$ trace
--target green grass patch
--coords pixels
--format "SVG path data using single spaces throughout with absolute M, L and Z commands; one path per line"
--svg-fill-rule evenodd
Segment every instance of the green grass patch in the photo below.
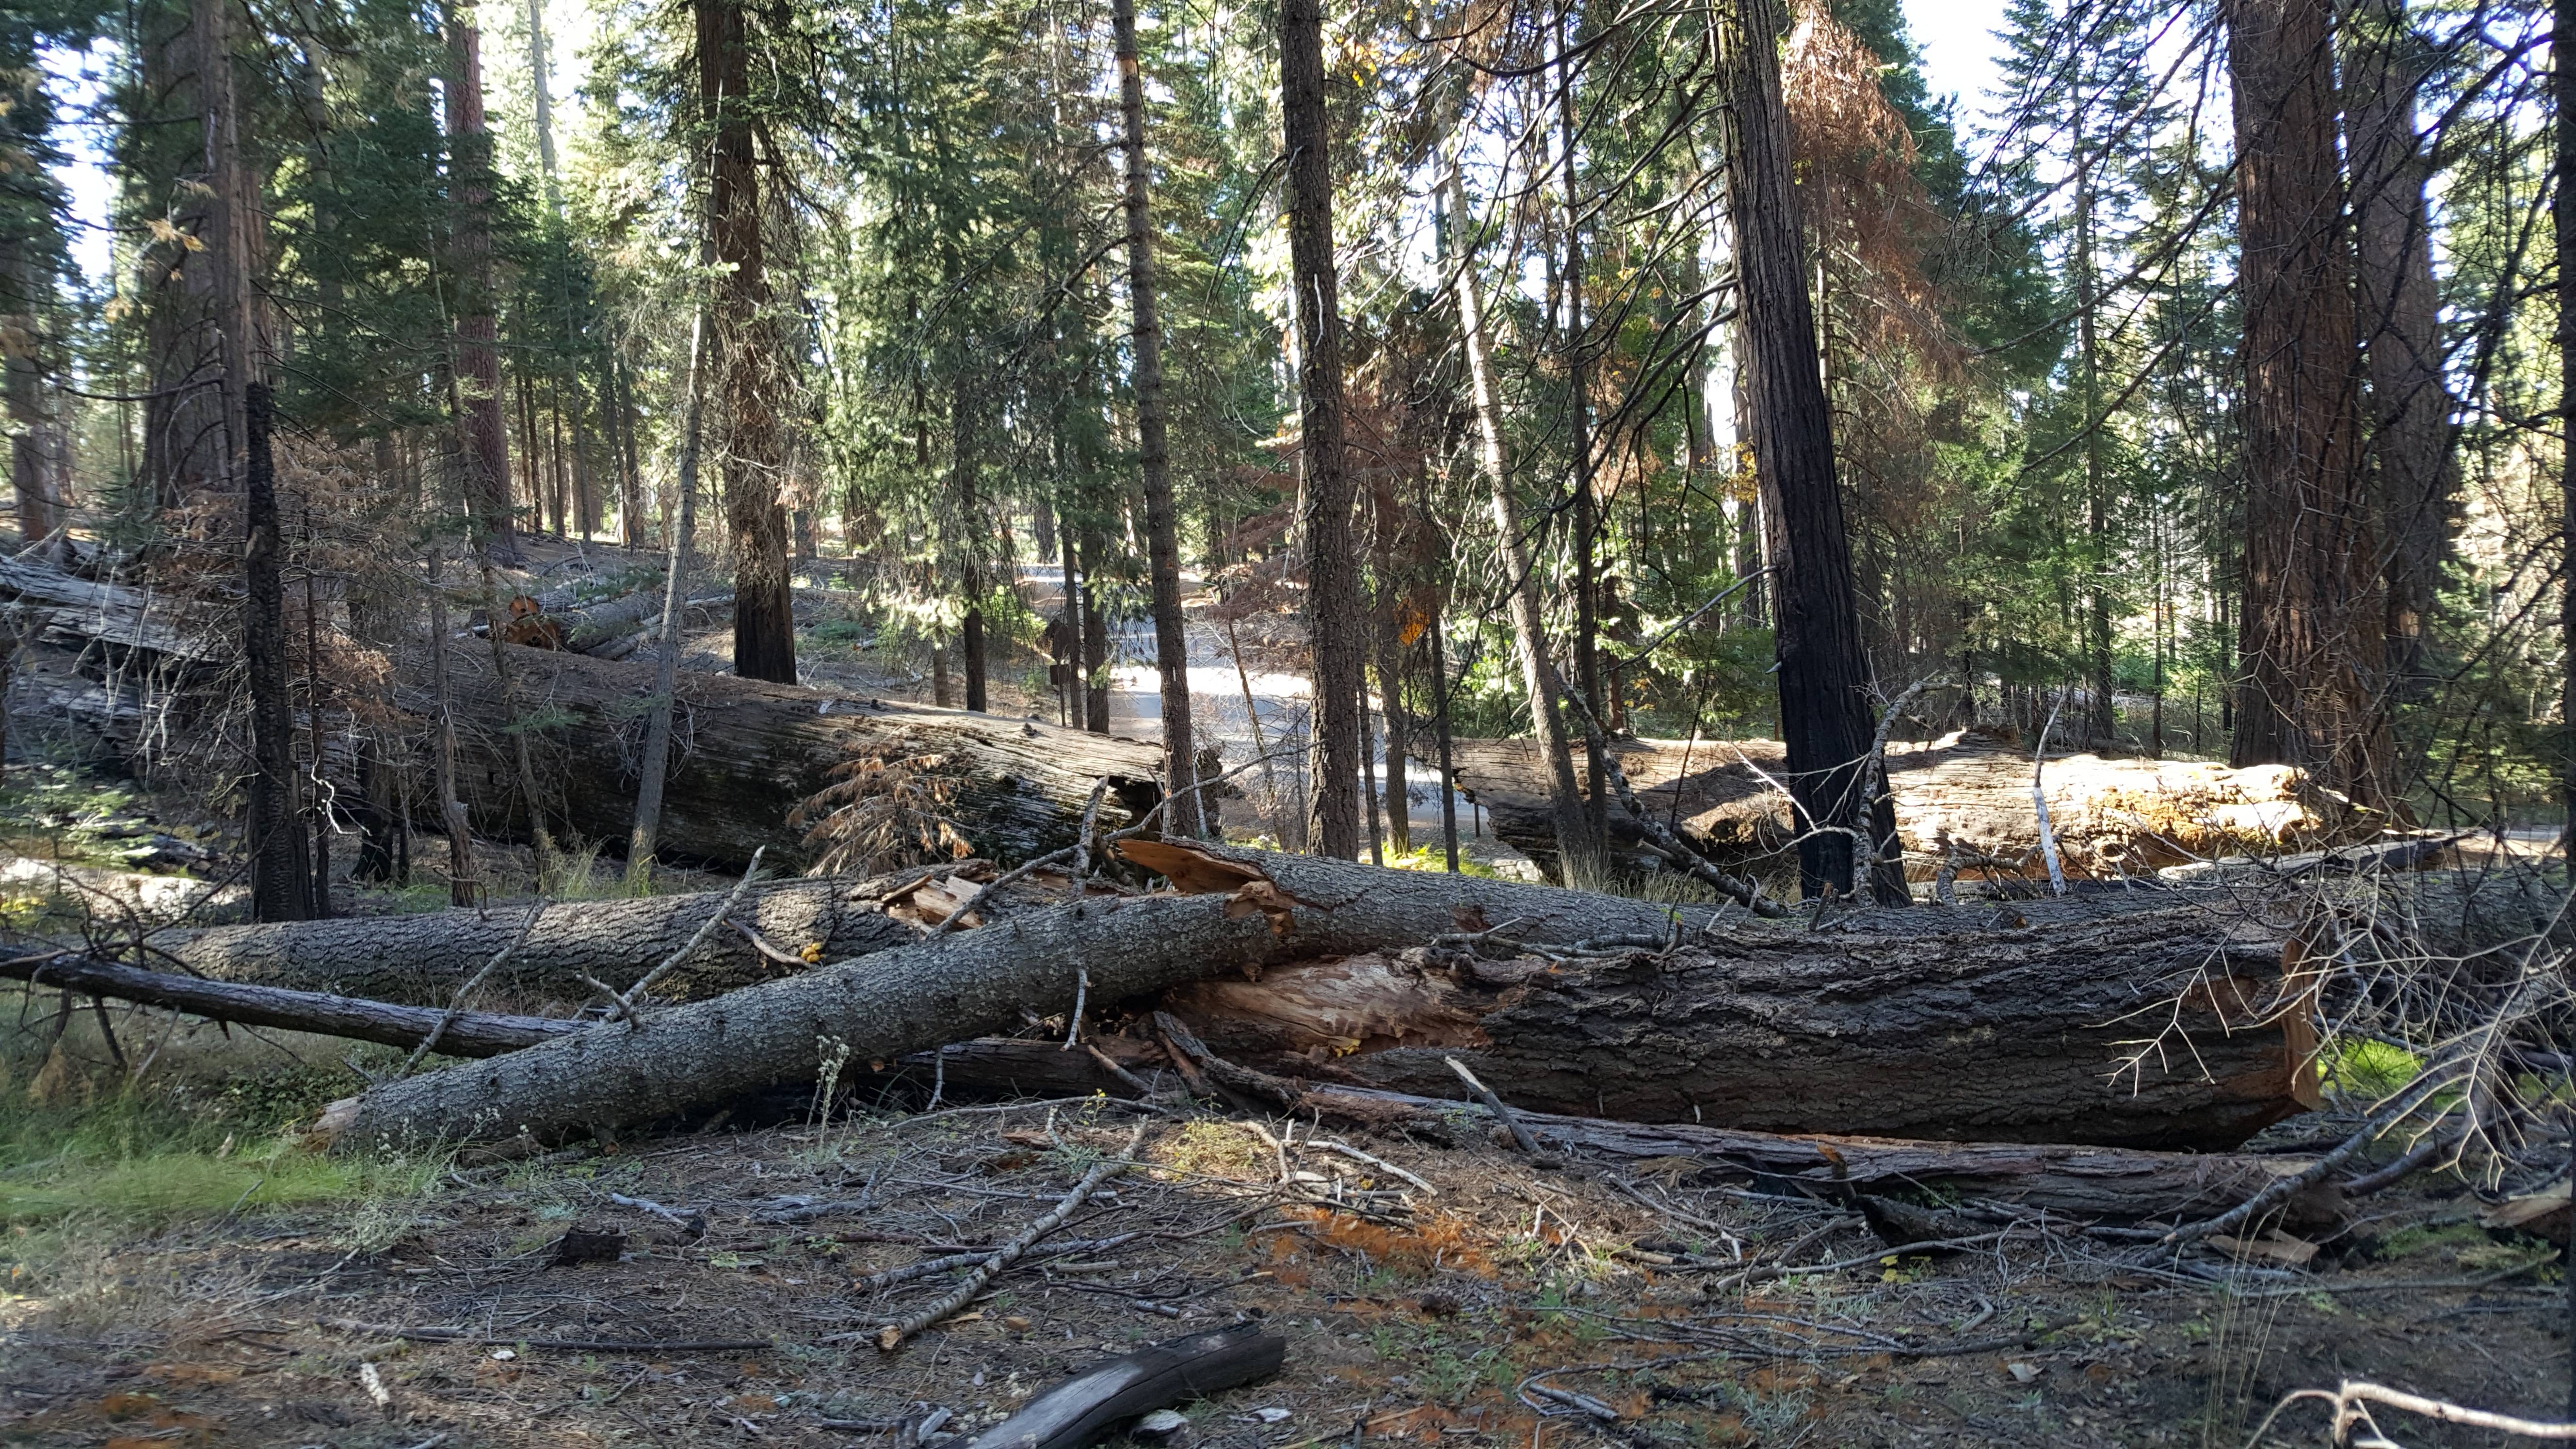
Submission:
M 2330 1053 L 2323 1065 L 2327 1087 L 2359 1098 L 2377 1100 L 2411 1083 L 2424 1067 L 2422 1058 L 2402 1048 L 2374 1040 L 2349 1040 Z
M 1386 863 L 1389 868 L 1430 873 L 1446 873 L 1447 861 L 1445 847 L 1435 838 L 1432 843 L 1419 846 L 1404 854 L 1387 856 Z M 1494 869 L 1467 856 L 1462 849 L 1460 860 L 1460 874 L 1489 879 L 1501 878 Z

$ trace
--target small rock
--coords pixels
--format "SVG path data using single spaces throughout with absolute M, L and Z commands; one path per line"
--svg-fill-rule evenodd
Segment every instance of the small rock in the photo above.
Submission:
M 1140 1442 L 1159 1444 L 1179 1444 L 1185 1442 L 1191 1425 L 1187 1416 L 1168 1408 L 1153 1411 L 1142 1417 L 1130 1430 L 1130 1437 Z
M 515 1349 L 503 1347 L 491 1350 L 490 1357 L 494 1360 L 503 1362 L 514 1360 L 517 1356 Z
M 1285 1408 L 1273 1406 L 1258 1409 L 1253 1412 L 1263 1424 L 1276 1424 L 1291 1418 L 1291 1411 Z
M 2017 1383 L 2029 1383 L 2040 1377 L 2044 1371 L 2038 1366 L 2025 1361 L 2013 1361 L 2006 1365 L 2008 1371 Z

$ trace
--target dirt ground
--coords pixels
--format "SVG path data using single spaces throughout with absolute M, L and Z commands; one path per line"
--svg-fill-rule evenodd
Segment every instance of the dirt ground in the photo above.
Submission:
M 1690 1160 L 1631 1177 L 1586 1162 L 1532 1162 L 1487 1146 L 1340 1137 L 1313 1124 L 1154 1114 L 1132 1162 L 964 1311 L 888 1354 L 876 1333 L 949 1289 L 955 1270 L 874 1288 L 869 1274 L 1007 1240 L 1128 1139 L 1138 1108 L 1082 1100 L 877 1116 L 634 1144 L 609 1156 L 437 1169 L 419 1194 L 187 1222 L 136 1235 L 56 1227 L 49 1254 L 18 1254 L 0 1302 L 0 1442 L 29 1445 L 326 1445 L 341 1449 L 522 1445 L 915 1442 L 891 1422 L 949 1410 L 939 1432 L 974 1434 L 1079 1368 L 1160 1338 L 1250 1318 L 1288 1341 L 1284 1372 L 1188 1408 L 1191 1441 L 1215 1449 L 1290 1449 L 1371 1441 L 1513 1445 L 2237 1445 L 2281 1394 L 2357 1377 L 2496 1410 L 2546 1415 L 2565 1398 L 2567 1303 L 2551 1248 L 2474 1228 L 2471 1196 L 2435 1185 L 2371 1200 L 2307 1270 L 2260 1268 L 2033 1225 L 1960 1256 L 1895 1260 L 1841 1207 L 1701 1177 Z M 2399 1444 L 2485 1444 L 2497 1437 L 2387 1414 L 2381 1422 Z M 557 1266 L 558 1245 L 570 1229 L 626 1235 L 617 1260 Z M 2320 1409 L 2287 1413 L 2264 1443 L 2322 1443 Z M 1743 1287 L 1751 1264 L 1808 1269 Z

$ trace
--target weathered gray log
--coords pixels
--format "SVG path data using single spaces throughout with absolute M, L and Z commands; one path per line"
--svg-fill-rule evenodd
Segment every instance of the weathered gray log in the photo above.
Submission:
M 2295 1175 L 2310 1159 L 2223 1153 L 2179 1153 L 2086 1145 L 1929 1141 L 1827 1134 L 1783 1135 L 1684 1122 L 1647 1124 L 1522 1111 L 1519 1118 L 1547 1150 L 1669 1168 L 1680 1159 L 1710 1177 L 1758 1180 L 1827 1197 L 1921 1190 L 2095 1220 L 2130 1221 L 2200 1217 L 2232 1207 L 2281 1177 Z M 1461 1095 L 1427 1096 L 1336 1084 L 1279 1080 L 1274 1105 L 1299 1116 L 1316 1112 L 1328 1120 L 1452 1141 L 1509 1141 L 1487 1112 Z M 943 1073 L 950 1094 L 1053 1096 L 1134 1093 L 1085 1053 L 1060 1051 L 1051 1041 L 983 1039 L 949 1049 Z M 1087 1040 L 1158 1090 L 1178 1081 L 1156 1067 L 1168 1063 L 1158 1045 L 1112 1034 Z M 2287 1208 L 2296 1223 L 2325 1223 L 2340 1216 L 2339 1193 L 2330 1181 L 2294 1198 Z M 903 1064 L 917 1082 L 929 1080 L 927 1056 Z
M 763 846 L 773 862 L 804 859 L 803 831 L 786 823 L 794 807 L 832 782 L 832 769 L 873 756 L 891 761 L 932 757 L 955 784 L 942 811 L 982 855 L 1010 864 L 1075 843 L 1091 785 L 1104 775 L 1112 782 L 1101 828 L 1131 825 L 1159 799 L 1159 751 L 1152 746 L 1025 721 L 685 670 L 678 678 L 674 757 L 666 784 L 660 837 L 674 854 L 738 868 Z M 655 683 L 651 666 L 506 645 L 538 777 L 552 797 L 540 802 L 554 832 L 622 841 L 630 833 L 641 722 Z M 449 651 L 450 696 L 461 720 L 459 778 L 477 830 L 509 839 L 528 833 L 507 708 L 489 648 Z M 426 650 L 398 669 L 398 703 L 408 711 L 428 712 Z
M 451 1018 L 439 1008 L 407 1006 L 317 993 L 219 982 L 70 955 L 0 962 L 0 976 L 75 992 L 169 1008 L 212 1019 L 334 1036 L 409 1048 L 437 1029 L 436 1053 L 459 1057 L 485 1057 L 528 1047 L 581 1029 L 586 1023 L 557 1018 L 460 1011 Z
M 983 927 L 599 1028 L 479 1064 L 414 1077 L 332 1105 L 317 1128 L 338 1144 L 415 1139 L 467 1140 L 524 1133 L 545 1142 L 587 1129 L 622 1127 L 787 1081 L 814 1079 L 827 1059 L 845 1059 L 851 1069 L 1019 1025 L 1023 1008 L 1045 1014 L 1069 1009 L 1087 972 L 1089 999 L 1105 1002 L 1154 992 L 1202 976 L 1429 939 L 1469 919 L 1514 920 L 1520 938 L 1565 944 L 1591 936 L 1664 931 L 1673 917 L 1668 906 L 1466 877 L 1380 870 L 1346 862 L 1130 840 L 1120 848 L 1131 859 L 1206 894 L 1096 899 L 1008 915 Z M 1695 908 L 1681 913 L 1685 929 L 1697 929 L 1711 913 Z
M 1272 1376 L 1284 1365 L 1286 1338 L 1264 1333 L 1258 1324 L 1244 1323 L 1167 1340 L 1094 1365 L 1040 1395 L 973 1440 L 967 1449 L 1084 1449 L 1116 1425 L 1155 1409 L 1202 1399 L 1220 1391 Z
M 532 903 L 416 914 L 223 927 L 157 937 L 154 944 L 189 969 L 211 979 L 403 1003 L 444 1005 L 462 982 L 518 936 Z M 496 996 L 528 1002 L 579 1000 L 591 994 L 584 974 L 622 990 L 686 941 L 725 899 L 725 891 L 650 898 L 547 903 L 522 942 L 486 984 Z M 816 960 L 849 959 L 913 942 L 920 932 L 884 913 L 881 901 L 889 885 L 920 875 L 918 871 L 867 881 L 816 879 L 756 884 L 728 918 L 754 930 L 775 949 L 794 956 L 817 944 Z M 704 996 L 777 977 L 782 967 L 764 958 L 741 932 L 727 929 L 710 935 L 693 958 L 655 989 L 674 1000 Z
M 616 659 L 632 649 L 631 641 L 651 623 L 660 619 L 663 593 L 659 588 L 639 591 L 584 608 L 568 609 L 551 614 L 564 627 L 564 649 L 579 653 Z M 683 600 L 684 615 L 695 625 L 731 617 L 733 596 L 730 592 Z
M 225 633 L 221 619 L 196 600 L 159 594 L 147 584 L 104 583 L 78 577 L 31 556 L 0 557 L 0 600 L 12 601 L 22 615 L 33 619 L 42 638 L 76 649 L 93 642 L 158 657 L 180 666 L 223 659 L 235 638 Z
M 1908 911 L 1919 927 L 1950 919 L 1945 933 L 1845 933 L 1749 924 L 1674 952 L 1562 963 L 1476 961 L 1462 953 L 1375 954 L 1270 969 L 1257 981 L 1213 978 L 1165 991 L 1161 1004 L 1227 1059 L 1261 1070 L 1439 1097 L 1455 1087 L 1446 1057 L 1457 1056 L 1515 1108 L 1648 1122 L 1704 1121 L 1773 1132 L 1830 1131 L 1929 1139 L 2084 1143 L 2174 1149 L 2225 1149 L 2318 1102 L 2307 982 L 2284 983 L 2280 934 L 2188 907 L 2002 930 L 1970 928 L 1965 912 Z

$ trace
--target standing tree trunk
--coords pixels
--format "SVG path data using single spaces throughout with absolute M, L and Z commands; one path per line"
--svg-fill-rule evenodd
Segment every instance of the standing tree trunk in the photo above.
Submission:
M 1396 540 L 1402 518 L 1390 470 L 1379 469 L 1371 485 L 1373 570 L 1376 578 L 1376 600 L 1370 616 L 1381 707 L 1385 724 L 1385 777 L 1383 785 L 1389 847 L 1399 858 L 1411 851 L 1405 763 L 1409 723 L 1404 704 L 1400 633 L 1405 602 L 1396 567 Z
M 2417 97 L 2431 70 L 2431 48 L 2410 26 L 2405 0 L 2367 0 L 2354 16 L 2345 72 L 2346 154 L 2350 157 L 2359 327 L 2368 365 L 2371 400 L 2370 461 L 2375 464 L 2385 587 L 2389 678 L 2399 697 L 2420 697 L 2432 684 L 2422 631 L 2435 603 L 2447 557 L 2458 480 L 2452 457 L 2450 419 L 2453 403 L 2444 380 L 2438 292 L 2430 257 L 2426 188 L 2431 168 L 2417 120 Z
M 978 713 L 988 709 L 988 654 L 983 603 L 989 584 L 987 570 L 989 537 L 985 510 L 978 486 L 972 380 L 962 362 L 953 384 L 952 430 L 953 458 L 952 484 L 962 518 L 961 531 L 966 542 L 963 575 L 965 606 L 961 626 L 966 709 Z
M 2388 729 L 2379 693 L 2386 642 L 2385 608 L 2360 445 L 2359 373 L 2350 252 L 2344 235 L 2330 0 L 2226 0 L 2236 139 L 2245 367 L 2246 580 L 2239 644 L 2245 672 L 2231 764 L 2295 764 L 2364 807 L 2387 799 Z
M 1088 730 L 1089 674 L 1088 654 L 1085 639 L 1084 586 L 1076 532 L 1069 512 L 1060 516 L 1064 586 L 1062 622 L 1068 659 L 1067 697 L 1068 727 L 1078 730 Z
M 1470 254 L 1459 261 L 1455 294 L 1477 423 L 1481 465 L 1488 485 L 1497 538 L 1510 579 L 1509 605 L 1525 689 L 1539 751 L 1549 768 L 1550 800 L 1564 881 L 1597 878 L 1597 838 L 1588 828 L 1558 696 L 1557 677 L 1548 657 L 1544 615 L 1529 548 L 1510 483 L 1506 447 L 1488 337 Z M 1454 228 L 1466 228 L 1468 214 L 1461 172 L 1453 161 L 1448 185 Z
M 1568 382 L 1567 411 L 1573 496 L 1571 544 L 1576 566 L 1574 659 L 1577 687 L 1594 720 L 1609 720 L 1612 712 L 1605 707 L 1598 653 L 1598 595 L 1595 550 L 1600 524 L 1593 480 L 1594 466 L 1583 298 L 1584 259 L 1581 241 L 1581 208 L 1577 182 L 1577 138 L 1570 36 L 1566 33 L 1571 5 L 1561 2 L 1557 17 L 1557 91 L 1565 210 L 1564 269 L 1565 324 L 1563 335 Z M 1586 827 L 1592 840 L 1588 849 L 1565 863 L 1570 871 L 1579 862 L 1596 861 L 1606 841 L 1608 792 L 1600 732 L 1587 732 Z M 1565 884 L 1593 886 L 1596 880 L 1568 873 Z
M 783 409 L 782 350 L 766 277 L 749 81 L 750 63 L 745 8 L 732 0 L 696 0 L 695 13 L 702 121 L 712 129 L 709 222 L 719 268 L 715 348 L 724 390 L 722 472 L 726 513 L 736 560 L 734 673 L 747 678 L 794 684 L 796 665 L 785 518 L 777 496 L 784 454 L 778 418 Z
M 2559 64 L 2553 70 L 2555 196 L 2554 215 L 2558 290 L 2557 345 L 2562 358 L 2576 356 L 2576 65 Z M 2576 445 L 2563 449 L 2561 464 L 2562 525 L 2561 608 L 2562 640 L 2576 640 Z M 2561 788 L 2568 819 L 2562 846 L 2570 863 L 2576 863 L 2576 648 L 2563 653 L 2561 712 L 2562 747 Z M 2552 55 L 2576 57 L 2576 0 L 2556 0 L 2553 14 Z M 2576 439 L 2576 368 L 2562 366 L 2559 407 L 2563 438 Z M 2576 1382 L 2571 1382 L 2570 1414 L 2576 1417 Z M 2570 1294 L 2576 1296 L 2576 1274 L 2570 1274 Z
M 1195 760 L 1175 508 L 1168 473 L 1168 445 L 1163 403 L 1162 333 L 1159 322 L 1149 205 L 1149 170 L 1145 134 L 1145 106 L 1137 44 L 1134 0 L 1114 0 L 1113 12 L 1126 142 L 1125 206 L 1133 328 L 1135 402 L 1145 506 L 1148 556 L 1168 794 L 1165 829 L 1187 838 L 1205 834 L 1203 803 L 1194 788 Z
M 1818 364 L 1815 329 L 1778 67 L 1779 19 L 1774 0 L 1742 0 L 1723 60 L 1732 133 L 1727 162 L 1755 455 L 1776 586 L 1774 614 L 1780 717 L 1792 793 L 1799 811 L 1801 888 L 1809 897 L 1851 889 L 1855 833 L 1866 828 L 1875 843 L 1871 891 L 1884 903 L 1908 901 L 1891 801 L 1862 799 L 1858 776 L 1875 731 L 1866 699 L 1870 667 L 1860 637 L 1827 398 Z
M 1315 739 L 1312 800 L 1315 850 L 1329 857 L 1355 859 L 1360 847 L 1358 703 L 1363 651 L 1357 562 L 1352 543 L 1354 483 L 1345 457 L 1341 327 L 1332 222 L 1332 179 L 1325 112 L 1321 0 L 1282 0 L 1279 22 L 1281 83 L 1290 198 L 1289 231 L 1299 348 L 1305 537 L 1309 582 L 1307 607 L 1314 658 Z
M 252 774 L 247 825 L 253 916 L 258 921 L 302 920 L 312 917 L 311 883 L 292 741 L 294 720 L 282 603 L 282 543 L 270 446 L 271 402 L 268 385 L 253 380 L 244 387 L 248 447 L 245 474 L 245 653 L 251 702 Z
M 703 416 L 702 355 L 705 326 L 704 307 L 693 311 L 687 379 L 687 408 L 678 474 L 679 522 L 670 532 L 663 613 L 657 637 L 655 684 L 639 766 L 639 782 L 627 856 L 625 887 L 630 895 L 649 895 L 667 777 L 688 558 L 694 524 L 696 486 L 701 462 Z
M 515 558 L 516 548 L 509 485 L 509 448 L 502 408 L 491 258 L 492 141 L 486 120 L 480 63 L 480 37 L 472 19 L 474 0 L 447 0 L 446 22 L 452 71 L 445 94 L 455 221 L 453 246 L 457 275 L 455 369 L 461 405 L 458 428 L 466 509 L 478 533 L 478 546 L 505 559 Z

